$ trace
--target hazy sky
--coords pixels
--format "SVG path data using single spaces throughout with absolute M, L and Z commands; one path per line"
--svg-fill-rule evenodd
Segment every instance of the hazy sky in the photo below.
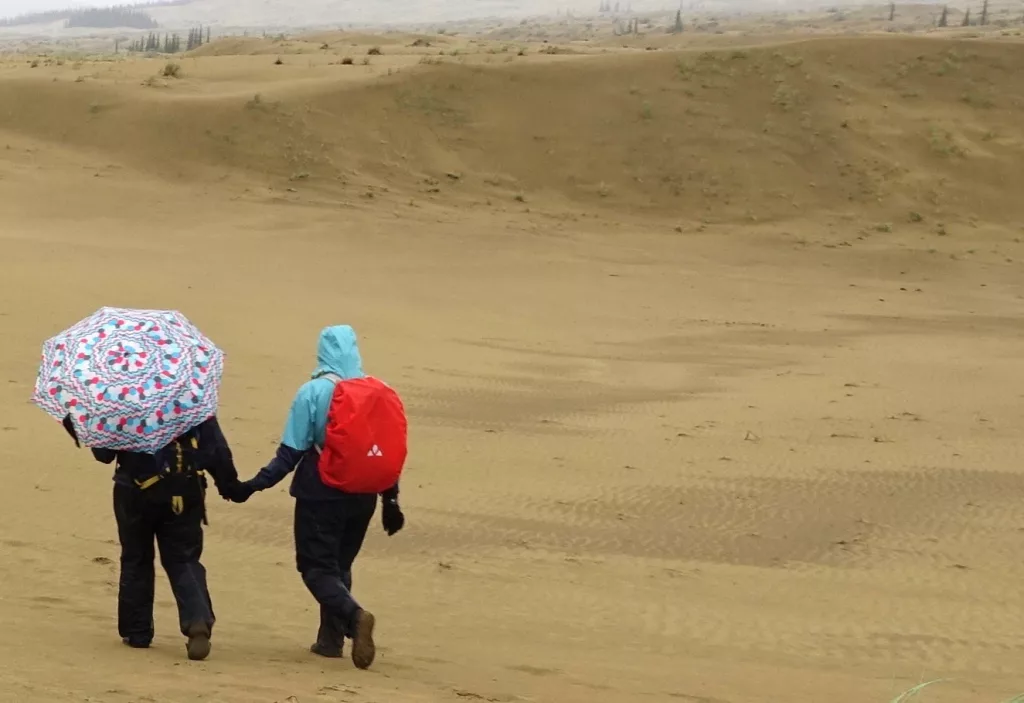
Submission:
M 63 9 L 68 7 L 104 4 L 100 2 L 92 2 L 88 0 L 0 0 L 0 16 L 4 17 L 34 12 L 57 9 Z

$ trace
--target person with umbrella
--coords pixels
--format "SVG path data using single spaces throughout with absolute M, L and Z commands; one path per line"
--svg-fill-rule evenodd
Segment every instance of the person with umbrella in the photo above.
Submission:
M 95 459 L 105 464 L 114 463 L 114 508 L 121 550 L 118 601 L 118 629 L 124 643 L 133 648 L 149 648 L 154 636 L 155 540 L 177 604 L 181 633 L 187 638 L 186 651 L 191 660 L 207 658 L 215 618 L 202 562 L 206 472 L 211 474 L 222 498 L 238 501 L 243 492 L 228 443 L 215 416 L 224 354 L 178 312 L 105 308 L 45 342 L 33 400 L 47 413 L 60 420 L 77 445 L 89 446 Z
M 374 630 L 375 618 L 352 597 L 352 565 L 360 551 L 380 494 L 383 500 L 382 524 L 389 537 L 403 528 L 405 520 L 398 501 L 398 481 L 407 453 L 407 422 L 399 396 L 382 382 L 364 374 L 355 332 L 348 324 L 324 328 L 319 337 L 317 364 L 311 380 L 300 387 L 294 399 L 275 458 L 252 479 L 244 483 L 243 501 L 254 492 L 272 488 L 294 470 L 290 493 L 296 499 L 294 525 L 297 570 L 320 607 L 320 627 L 311 653 L 330 658 L 342 657 L 344 637 L 352 638 L 352 662 L 360 669 L 368 668 L 375 658 Z

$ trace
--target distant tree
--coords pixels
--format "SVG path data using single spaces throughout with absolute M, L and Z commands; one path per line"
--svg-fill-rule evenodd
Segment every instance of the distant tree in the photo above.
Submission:
M 157 22 L 144 12 L 129 6 L 116 6 L 104 8 L 88 8 L 78 9 L 62 12 L 66 17 L 65 26 L 71 28 L 102 28 L 125 27 L 140 29 L 152 29 L 158 26 Z
M 206 44 L 210 43 L 211 39 L 211 28 L 207 26 L 206 35 Z
M 889 14 L 888 22 L 892 22 L 894 20 L 896 7 L 894 2 L 890 3 Z
M 186 50 L 192 50 L 201 46 L 204 44 L 203 31 L 202 27 L 197 28 L 193 28 L 189 33 Z
M 971 25 L 970 18 L 970 9 L 968 8 L 965 13 L 961 26 L 966 27 Z
M 988 13 L 989 1 L 985 0 L 983 2 L 982 12 L 979 24 L 983 26 L 987 24 L 988 20 Z
M 944 6 L 941 14 L 939 18 L 937 26 L 940 27 L 948 27 L 948 7 Z
M 67 18 L 68 11 L 50 11 L 48 12 L 43 12 L 26 14 L 0 19 L 0 26 L 13 26 L 48 23 Z
M 681 14 L 681 8 L 677 10 L 677 11 L 673 28 L 671 33 L 678 34 L 683 33 L 684 29 L 684 26 Z

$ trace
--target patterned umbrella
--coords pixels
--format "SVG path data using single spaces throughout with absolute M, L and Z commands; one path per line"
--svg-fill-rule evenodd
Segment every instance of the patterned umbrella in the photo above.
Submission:
M 218 403 L 218 391 L 223 369 L 223 353 L 178 311 L 136 310 L 105 307 L 44 343 L 42 358 L 32 401 L 59 421 L 70 414 L 81 444 L 89 447 L 153 453 L 216 413 Z

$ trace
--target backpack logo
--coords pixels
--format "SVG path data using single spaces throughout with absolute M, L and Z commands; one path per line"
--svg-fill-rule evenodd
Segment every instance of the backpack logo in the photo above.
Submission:
M 368 451 L 367 456 L 370 457 L 383 457 L 383 453 L 376 444 Z

